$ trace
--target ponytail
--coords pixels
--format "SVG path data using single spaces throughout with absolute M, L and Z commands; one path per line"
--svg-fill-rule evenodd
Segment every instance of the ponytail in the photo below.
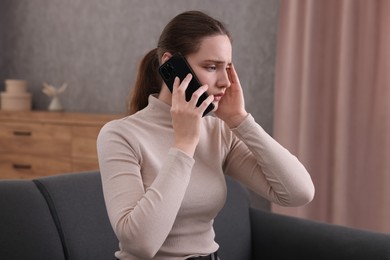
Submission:
M 145 55 L 145 56 L 140 63 L 138 70 L 136 81 L 131 92 L 130 93 L 127 104 L 127 114 L 131 115 L 144 108 L 148 105 L 148 97 L 152 94 L 159 93 L 161 89 L 162 84 L 162 80 L 158 72 L 159 65 L 159 61 L 157 53 L 157 48 L 155 48 Z

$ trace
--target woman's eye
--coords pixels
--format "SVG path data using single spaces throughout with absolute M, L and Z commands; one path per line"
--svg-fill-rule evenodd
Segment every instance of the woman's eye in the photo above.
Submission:
M 206 69 L 209 71 L 215 71 L 216 70 L 216 66 L 206 66 Z

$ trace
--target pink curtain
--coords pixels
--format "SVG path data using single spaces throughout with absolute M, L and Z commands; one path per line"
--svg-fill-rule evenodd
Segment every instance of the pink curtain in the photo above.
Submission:
M 355 227 L 385 232 L 390 232 L 390 0 L 281 0 L 278 37 L 276 77 L 275 85 L 274 137 L 300 159 L 311 174 L 316 187 L 316 198 L 308 205 L 298 208 L 286 208 L 272 206 L 274 212 Z

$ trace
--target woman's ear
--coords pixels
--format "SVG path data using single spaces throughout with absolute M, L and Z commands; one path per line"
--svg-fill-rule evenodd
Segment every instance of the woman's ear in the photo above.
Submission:
M 161 60 L 162 64 L 163 64 L 172 57 L 172 54 L 169 52 L 165 52 L 162 56 Z

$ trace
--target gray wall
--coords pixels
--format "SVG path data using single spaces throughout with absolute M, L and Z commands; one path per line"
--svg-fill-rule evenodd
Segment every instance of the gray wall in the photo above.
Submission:
M 226 23 L 233 36 L 233 57 L 245 92 L 247 107 L 268 132 L 272 132 L 272 114 L 275 50 L 278 4 L 278 0 L 243 0 L 239 1 L 213 0 L 202 1 L 178 0 L 161 1 L 149 0 L 98 0 L 94 1 L 76 0 L 1 0 L 0 5 L 0 92 L 4 89 L 4 78 L 17 78 L 26 79 L 29 84 L 29 91 L 33 93 L 33 109 L 46 109 L 50 99 L 41 93 L 42 82 L 46 82 L 58 86 L 65 82 L 70 86 L 61 97 L 66 111 L 109 113 L 125 113 L 125 99 L 134 80 L 138 62 L 146 52 L 155 47 L 160 33 L 166 23 L 175 15 L 185 10 L 194 9 L 205 11 Z
M 4 46 L 5 32 L 5 23 L 6 25 L 5 18 L 5 14 L 6 12 L 4 8 L 2 8 L 1 3 L 0 1 L 0 79 L 2 82 L 0 82 L 0 90 L 4 89 L 3 88 L 2 83 L 4 78 L 4 73 L 5 68 L 3 64 L 4 60 L 5 50 Z

